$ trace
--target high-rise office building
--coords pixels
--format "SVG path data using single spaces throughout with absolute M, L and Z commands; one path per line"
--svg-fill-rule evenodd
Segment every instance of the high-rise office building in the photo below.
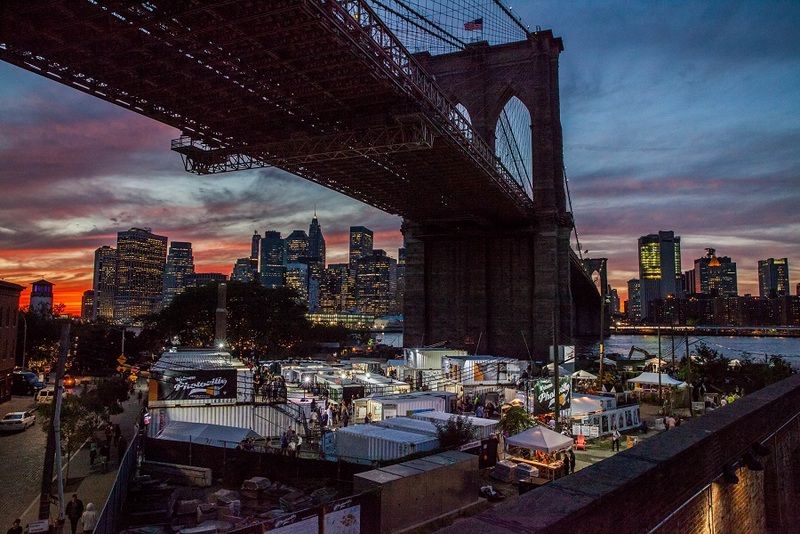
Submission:
M 685 270 L 682 276 L 682 289 L 684 296 L 692 295 L 696 293 L 696 289 L 697 284 L 696 279 L 696 273 L 695 269 Z
M 362 312 L 378 316 L 387 314 L 396 310 L 396 260 L 386 255 L 385 250 L 375 249 L 368 255 L 364 255 L 358 259 L 356 273 L 356 298 L 357 306 Z
M 286 259 L 287 263 L 298 262 L 307 258 L 309 254 L 309 238 L 305 231 L 301 230 L 295 230 L 285 239 L 286 253 Z
M 194 273 L 194 264 L 193 259 L 192 246 L 190 242 L 186 242 L 172 241 L 170 244 L 164 274 L 163 307 L 168 306 L 177 295 L 183 292 L 186 285 L 186 277 Z
M 270 288 L 283 287 L 285 282 L 286 258 L 285 242 L 281 237 L 280 232 L 274 231 L 266 231 L 260 243 L 260 258 L 259 271 L 261 284 Z
M 153 234 L 150 229 L 133 228 L 118 233 L 117 248 L 116 289 L 114 299 L 114 321 L 120 324 L 136 324 L 141 316 L 156 312 L 160 309 L 163 296 L 163 276 L 166 264 L 167 246 L 167 237 Z
M 649 319 L 649 304 L 654 300 L 666 298 L 671 295 L 680 297 L 681 273 L 680 237 L 674 235 L 674 231 L 661 231 L 657 234 L 652 234 L 640 237 L 638 241 L 641 306 L 642 319 Z
M 256 230 L 251 239 L 251 250 L 250 259 L 254 260 L 258 263 L 259 256 L 261 236 Z
M 251 258 L 238 258 L 235 263 L 230 277 L 231 281 L 235 281 L 247 283 L 258 281 L 258 260 Z
M 309 278 L 309 272 L 307 263 L 295 262 L 290 262 L 286 264 L 285 286 L 295 290 L 298 295 L 298 300 L 302 303 L 308 305 L 309 297 L 309 288 L 308 284 Z
M 322 230 L 316 215 L 316 212 L 309 226 L 308 239 L 308 254 L 309 262 L 315 262 L 320 264 L 324 270 L 326 263 L 326 244 Z
M 186 276 L 185 283 L 185 288 L 196 287 L 200 287 L 208 284 L 223 283 L 227 281 L 227 276 L 222 273 L 209 272 L 205 273 L 193 273 Z
M 41 316 L 47 316 L 52 315 L 53 307 L 53 290 L 54 284 L 44 279 L 40 279 L 32 284 L 31 288 L 29 308 L 30 311 Z
M 608 303 L 610 312 L 615 315 L 620 313 L 620 300 L 618 292 L 616 288 L 612 288 L 608 293 Z
M 694 260 L 694 289 L 691 293 L 698 293 L 723 296 L 736 296 L 738 292 L 736 263 L 731 261 L 730 257 L 717 257 L 713 248 L 706 248 L 706 256 Z
M 93 303 L 92 320 L 105 319 L 103 320 L 112 321 L 114 316 L 114 297 L 116 285 L 117 251 L 115 248 L 108 246 L 102 246 L 95 250 L 94 260 L 93 289 L 94 294 Z
M 82 293 L 81 308 L 81 319 L 84 321 L 92 321 L 94 302 L 94 290 L 87 290 Z
M 629 320 L 637 321 L 641 320 L 642 316 L 641 295 L 641 287 L 640 280 L 636 279 L 632 279 L 627 282 L 628 292 L 628 304 L 626 309 Z
M 320 310 L 327 312 L 340 311 L 346 309 L 345 298 L 345 293 L 349 272 L 349 264 L 330 264 L 324 271 L 320 286 Z
M 790 294 L 789 285 L 789 267 L 787 258 L 770 258 L 763 260 L 759 260 L 758 265 L 759 293 L 761 297 L 785 296 Z
M 349 251 L 349 263 L 351 271 L 355 271 L 358 260 L 363 257 L 372 254 L 373 248 L 373 231 L 363 226 L 350 226 Z

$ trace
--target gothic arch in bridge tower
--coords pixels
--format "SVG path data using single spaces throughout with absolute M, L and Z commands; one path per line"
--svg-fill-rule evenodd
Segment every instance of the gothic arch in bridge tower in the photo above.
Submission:
M 531 114 L 529 109 L 515 94 L 511 94 L 506 100 L 502 108 L 498 111 L 494 129 L 495 137 L 495 154 L 523 188 L 529 196 L 533 198 L 533 138 L 534 133 Z

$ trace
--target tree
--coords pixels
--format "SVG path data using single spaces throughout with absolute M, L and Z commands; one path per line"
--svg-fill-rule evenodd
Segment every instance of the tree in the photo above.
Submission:
M 509 435 L 515 435 L 533 426 L 534 422 L 527 410 L 522 406 L 515 406 L 511 405 L 503 408 L 504 412 L 497 427 Z
M 300 353 L 303 341 L 311 326 L 306 317 L 306 307 L 299 302 L 296 292 L 288 288 L 266 288 L 256 283 L 227 282 L 227 336 L 229 348 L 241 357 L 254 358 L 270 355 L 292 355 Z M 157 314 L 147 318 L 143 336 L 154 341 L 153 352 L 159 351 L 157 344 L 171 343 L 175 339 L 183 346 L 208 347 L 213 344 L 215 333 L 215 312 L 217 304 L 217 284 L 209 284 L 196 288 L 189 288 L 174 299 L 170 305 Z
M 437 430 L 437 434 L 441 447 L 448 449 L 460 446 L 473 440 L 477 434 L 477 430 L 472 423 L 467 417 L 459 416 L 451 416 L 446 423 L 442 423 L 434 422 Z
M 91 412 L 82 400 L 80 395 L 64 395 L 62 398 L 60 418 L 60 444 L 62 452 L 62 457 L 66 457 L 67 461 L 66 472 L 66 479 L 69 478 L 70 461 L 72 454 L 82 444 L 93 435 L 94 430 L 98 427 L 100 420 L 99 415 Z M 37 407 L 43 432 L 49 432 L 55 411 L 55 402 L 41 406 Z

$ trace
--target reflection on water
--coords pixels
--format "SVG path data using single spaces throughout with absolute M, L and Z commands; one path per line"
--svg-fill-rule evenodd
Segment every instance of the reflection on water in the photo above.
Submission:
M 774 337 L 701 336 L 689 336 L 689 347 L 691 352 L 702 343 L 722 353 L 725 357 L 741 359 L 748 355 L 752 358 L 763 358 L 767 355 L 781 355 L 796 368 L 800 368 L 800 338 Z M 617 353 L 627 355 L 633 345 L 654 354 L 658 354 L 658 337 L 654 335 L 616 335 L 606 339 L 606 354 Z M 685 356 L 685 339 L 681 336 L 673 337 L 665 333 L 661 337 L 661 354 L 664 359 L 671 359 L 673 352 L 673 342 L 676 360 Z M 576 352 L 579 358 L 596 358 L 599 350 L 598 342 L 584 342 L 576 342 Z M 386 333 L 376 335 L 377 341 L 396 347 L 403 347 L 403 333 Z

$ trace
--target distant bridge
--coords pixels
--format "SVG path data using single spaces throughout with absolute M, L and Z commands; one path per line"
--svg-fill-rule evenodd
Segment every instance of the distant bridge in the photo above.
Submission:
M 489 352 L 526 356 L 527 350 L 546 351 L 557 325 L 561 343 L 597 330 L 599 295 L 569 246 L 573 221 L 566 199 L 558 91 L 558 57 L 564 46 L 550 31 L 522 32 L 523 40 L 490 46 L 486 42 L 465 43 L 415 10 L 383 12 L 402 27 L 438 28 L 462 45 L 448 55 L 412 54 L 382 18 L 364 0 L 164 1 L 133 2 L 92 0 L 3 3 L 0 7 L 0 59 L 179 129 L 183 134 L 171 144 L 188 171 L 204 175 L 273 165 L 403 218 L 407 249 L 405 322 L 406 343 L 426 343 L 444 339 Z M 506 105 L 515 96 L 530 112 L 531 142 L 521 150 L 507 130 Z M 485 3 L 500 14 L 486 21 L 510 17 L 499 1 Z M 511 158 L 495 155 L 499 141 L 510 150 Z M 521 164 L 525 152 L 532 154 L 533 167 Z

